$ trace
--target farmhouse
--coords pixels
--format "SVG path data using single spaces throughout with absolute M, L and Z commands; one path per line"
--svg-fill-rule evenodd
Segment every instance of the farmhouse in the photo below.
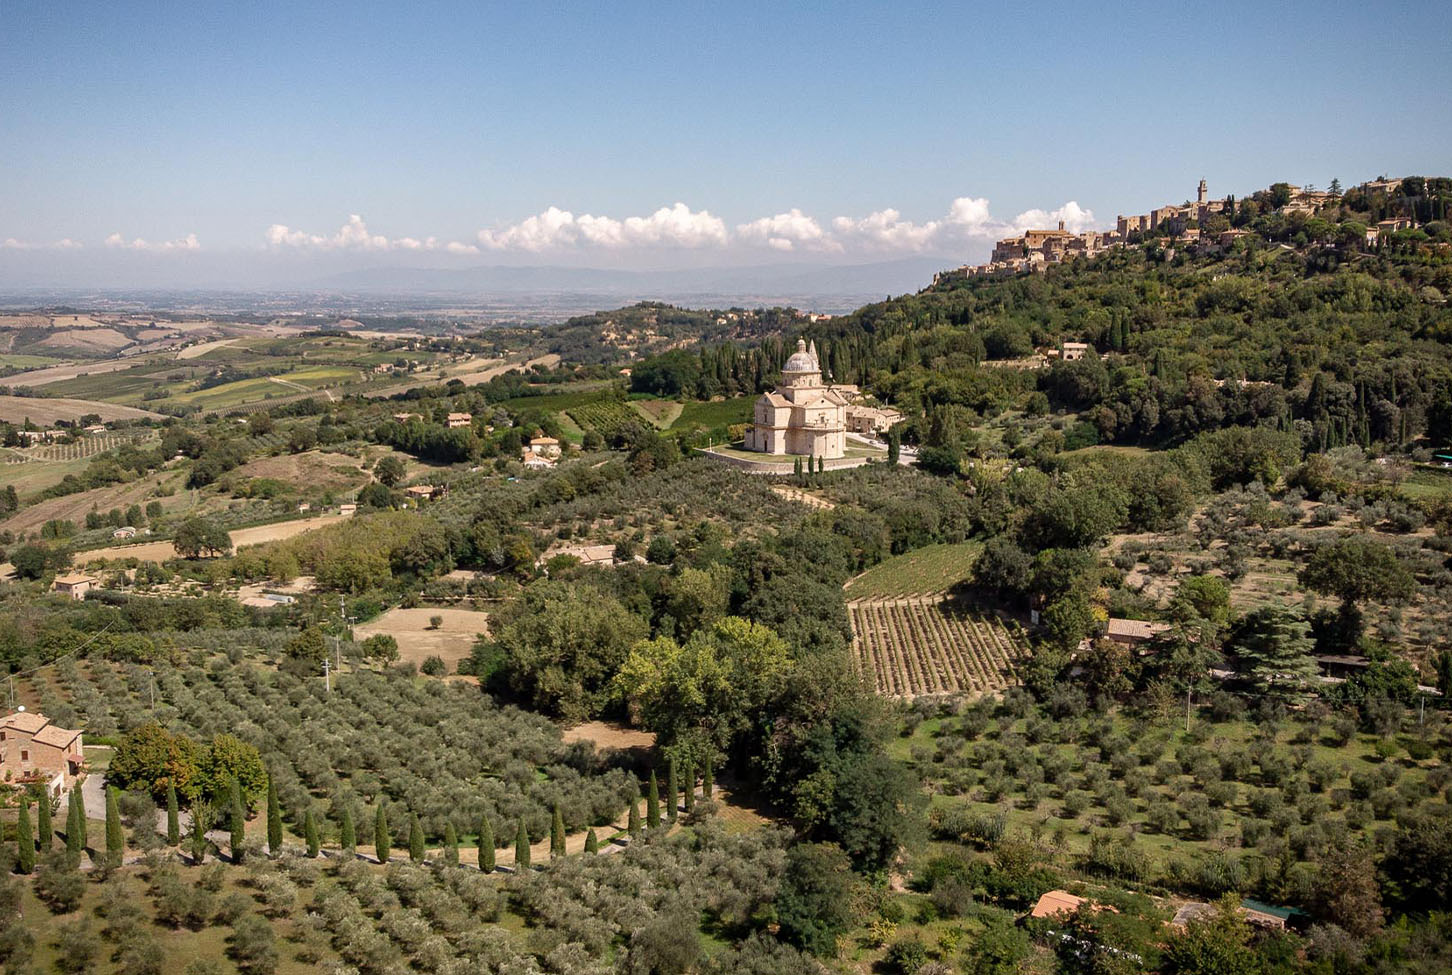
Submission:
M 82 732 L 54 726 L 44 715 L 21 708 L 0 720 L 0 767 L 8 781 L 35 782 L 43 783 L 48 794 L 56 797 L 73 784 L 84 763 Z
M 447 415 L 446 424 L 448 428 L 458 428 L 467 427 L 472 424 L 472 414 L 467 412 L 452 412 Z
M 783 366 L 781 385 L 760 397 L 755 404 L 754 422 L 747 430 L 745 444 L 747 450 L 781 455 L 788 454 L 835 459 L 845 456 L 846 398 L 823 383 L 815 342 L 809 348 L 804 340 L 798 340 L 796 351 Z
M 405 493 L 411 500 L 420 501 L 425 501 L 444 496 L 445 488 L 441 486 L 429 485 L 414 485 L 405 489 Z
M 1152 640 L 1171 628 L 1168 624 L 1116 618 L 1111 618 L 1108 622 L 1105 637 L 1111 641 L 1132 648 Z
M 849 432 L 865 436 L 871 436 L 885 432 L 904 418 L 899 411 L 888 408 L 880 408 L 857 404 L 847 406 L 845 414 L 846 427 Z
M 136 532 L 136 528 L 129 526 L 125 526 L 115 529 L 112 533 L 112 537 L 119 540 L 135 538 Z
M 536 470 L 552 469 L 555 465 L 555 461 L 538 453 L 532 447 L 524 447 L 522 451 L 521 461 L 527 469 Z
M 1074 341 L 1067 341 L 1063 343 L 1062 352 L 1062 359 L 1065 361 L 1077 361 L 1083 359 L 1090 347 L 1087 343 Z
M 86 593 L 96 587 L 100 582 L 96 577 L 82 573 L 71 573 L 56 576 L 52 586 L 53 591 L 71 596 L 74 599 L 80 600 L 85 598 Z
M 548 459 L 558 459 L 561 454 L 561 445 L 559 440 L 546 436 L 536 436 L 529 441 L 530 448 L 537 454 Z

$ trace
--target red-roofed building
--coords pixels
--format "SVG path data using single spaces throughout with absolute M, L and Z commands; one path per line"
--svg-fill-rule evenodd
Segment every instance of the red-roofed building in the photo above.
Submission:
M 43 783 L 48 793 L 56 797 L 70 787 L 82 770 L 84 761 L 81 731 L 61 728 L 39 713 L 17 710 L 0 720 L 0 771 L 10 783 L 38 781 Z

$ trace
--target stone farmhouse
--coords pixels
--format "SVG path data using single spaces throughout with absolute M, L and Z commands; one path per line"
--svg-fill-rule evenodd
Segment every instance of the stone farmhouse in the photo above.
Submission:
M 14 784 L 42 782 L 48 794 L 55 798 L 71 787 L 82 770 L 84 762 L 82 733 L 77 730 L 64 729 L 52 723 L 44 715 L 21 708 L 0 719 L 0 768 L 7 783 Z
M 745 438 L 745 449 L 776 455 L 797 455 L 836 460 L 845 456 L 848 400 L 843 394 L 822 382 L 820 366 L 815 343 L 809 347 L 804 340 L 798 340 L 796 352 L 790 356 L 783 368 L 781 384 L 773 391 L 763 394 L 755 403 L 754 422 L 748 427 Z

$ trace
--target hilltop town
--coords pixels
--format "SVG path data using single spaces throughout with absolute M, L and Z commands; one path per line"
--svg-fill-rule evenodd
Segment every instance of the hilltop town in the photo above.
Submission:
M 1304 221 L 1341 201 L 1343 194 L 1337 181 L 1327 191 L 1278 182 L 1238 202 L 1233 196 L 1210 199 L 1207 181 L 1201 178 L 1193 202 L 1166 205 L 1135 216 L 1118 215 L 1114 230 L 1071 232 L 1061 220 L 1056 229 L 1029 229 L 1020 235 L 998 240 L 987 262 L 940 272 L 934 280 L 1040 271 L 1049 266 L 1078 258 L 1091 258 L 1109 250 L 1154 241 L 1172 254 L 1177 247 L 1202 255 L 1221 253 L 1250 232 L 1244 226 L 1263 214 L 1271 213 Z M 1381 237 L 1417 226 L 1414 214 L 1400 214 L 1379 219 L 1364 229 L 1366 243 L 1374 243 Z M 1352 191 L 1368 198 L 1385 199 L 1401 188 L 1403 180 L 1382 178 L 1362 183 Z

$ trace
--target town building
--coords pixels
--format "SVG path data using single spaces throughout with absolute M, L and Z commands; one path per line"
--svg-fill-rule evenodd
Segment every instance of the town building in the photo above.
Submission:
M 83 600 L 87 593 L 99 585 L 99 581 L 97 577 L 82 573 L 68 573 L 56 576 L 52 586 L 53 591 L 67 595 L 76 600 Z
M 903 414 L 895 409 L 874 407 L 863 404 L 850 404 L 846 407 L 845 416 L 846 428 L 848 432 L 869 437 L 885 433 L 894 425 L 903 419 Z
M 790 356 L 783 368 L 781 384 L 773 391 L 763 394 L 755 403 L 754 422 L 746 430 L 745 445 L 747 450 L 779 455 L 796 455 L 830 459 L 845 457 L 846 411 L 847 401 L 844 396 L 822 382 L 820 365 L 815 345 L 798 339 L 796 352 Z
M 1091 347 L 1086 343 L 1074 341 L 1067 341 L 1062 344 L 1061 356 L 1064 361 L 1077 361 L 1084 358 Z
M 0 767 L 7 782 L 14 784 L 42 782 L 48 795 L 56 797 L 71 787 L 82 771 L 84 762 L 82 732 L 54 726 L 44 715 L 21 708 L 0 719 Z
M 531 447 L 523 447 L 521 459 L 523 464 L 527 469 L 536 470 L 546 470 L 555 467 L 555 461 L 538 453 Z
M 1132 648 L 1151 641 L 1171 628 L 1168 624 L 1127 619 L 1112 618 L 1108 621 L 1105 636 L 1108 640 Z

